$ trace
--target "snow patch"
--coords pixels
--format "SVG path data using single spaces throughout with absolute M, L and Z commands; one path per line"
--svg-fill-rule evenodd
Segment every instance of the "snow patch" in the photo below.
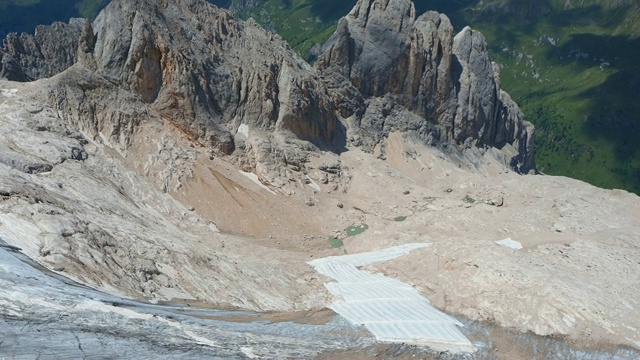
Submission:
M 266 186 L 261 182 L 256 174 L 239 170 L 240 173 L 245 176 L 258 185 L 262 188 L 274 195 L 278 195 L 275 192 Z
M 138 312 L 133 310 L 121 307 L 109 305 L 97 300 L 88 300 L 88 299 L 74 305 L 74 311 L 99 311 L 105 313 L 112 313 L 120 315 L 124 317 L 132 319 L 145 320 L 150 320 L 154 318 L 154 315 L 145 313 Z
M 308 182 L 307 185 L 317 192 L 321 192 L 321 189 L 319 185 L 308 176 L 306 176 Z
M 102 132 L 98 132 L 98 134 L 104 145 L 110 148 L 115 149 L 115 148 L 108 139 Z
M 196 343 L 207 346 L 214 347 L 219 347 L 219 345 L 215 342 L 199 335 L 194 332 L 187 329 L 181 324 L 163 317 L 151 314 L 138 312 L 133 310 L 121 307 L 113 306 L 104 303 L 100 301 L 92 300 L 87 300 L 76 305 L 75 304 L 74 310 L 95 311 L 99 311 L 107 313 L 114 313 L 132 319 L 146 320 L 148 321 L 153 319 L 178 329 L 182 331 L 182 332 Z
M 439 351 L 464 352 L 473 352 L 476 348 L 459 330 L 456 326 L 464 326 L 458 320 L 437 310 L 412 287 L 397 280 L 359 270 L 358 267 L 377 262 L 388 261 L 407 254 L 413 250 L 431 245 L 426 243 L 412 243 L 377 251 L 343 256 L 335 256 L 314 260 L 308 263 L 320 273 L 338 281 L 324 284 L 332 294 L 342 297 L 342 299 L 333 303 L 330 308 L 355 325 L 364 325 L 379 341 L 420 345 L 428 346 Z
M 505 238 L 507 239 L 496 241 L 495 242 L 495 243 L 501 246 L 516 250 L 519 250 L 523 248 L 521 243 L 517 241 L 515 241 L 510 238 Z
M 37 259 L 39 255 L 39 250 L 42 243 L 42 229 L 31 222 L 23 219 L 17 215 L 9 213 L 10 214 L 0 214 L 0 237 L 4 239 L 8 244 L 22 248 L 22 252 L 33 259 Z
M 259 358 L 259 356 L 255 354 L 255 353 L 252 348 L 248 347 L 241 347 L 240 349 L 248 358 L 253 359 Z
M 0 89 L 0 94 L 6 97 L 15 97 L 18 91 L 18 89 Z
M 208 227 L 211 231 L 215 233 L 219 233 L 220 232 L 216 225 L 213 223 L 209 223 Z
M 249 126 L 246 124 L 241 124 L 238 128 L 237 133 L 240 134 L 241 134 L 248 138 L 249 136 Z

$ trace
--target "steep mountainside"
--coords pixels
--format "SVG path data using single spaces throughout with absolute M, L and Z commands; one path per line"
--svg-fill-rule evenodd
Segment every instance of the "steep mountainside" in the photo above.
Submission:
M 487 38 L 492 58 L 501 65 L 502 85 L 522 107 L 526 118 L 539 128 L 536 159 L 540 170 L 550 174 L 566 175 L 608 188 L 621 188 L 640 193 L 640 151 L 636 140 L 640 133 L 640 104 L 638 88 L 640 73 L 636 60 L 640 55 L 640 5 L 633 0 L 611 2 L 602 0 L 576 1 L 547 0 L 529 1 L 496 0 L 492 1 L 465 0 L 459 1 L 436 0 L 415 2 L 418 15 L 428 10 L 437 10 L 450 16 L 456 29 L 469 25 L 481 31 Z M 281 1 L 277 0 L 248 1 L 231 0 L 218 2 L 224 6 L 228 6 L 243 17 L 252 17 L 283 35 L 297 51 L 313 60 L 318 53 L 318 47 L 333 29 L 335 20 L 346 14 L 343 8 L 352 6 L 356 1 L 334 4 L 310 0 Z
M 227 8 L 244 19 L 253 18 L 266 28 L 282 35 L 298 53 L 309 60 L 314 60 L 319 53 L 320 47 L 336 28 L 337 21 L 351 10 L 355 4 L 356 0 L 342 1 L 330 0 L 324 1 L 316 0 L 208 0 L 221 7 Z M 433 8 L 421 1 L 413 2 L 419 15 L 424 12 Z
M 306 63 L 299 59 L 284 41 L 258 27 L 255 23 L 238 21 L 225 12 L 203 2 L 173 4 L 165 3 L 123 1 L 111 3 L 92 24 L 75 20 L 68 25 L 56 24 L 51 27 L 41 27 L 35 36 L 11 34 L 6 40 L 0 72 L 10 80 L 26 81 L 51 76 L 75 63 L 74 67 L 58 78 L 59 86 L 50 93 L 51 100 L 70 120 L 93 135 L 103 134 L 109 142 L 120 145 L 122 152 L 129 148 L 132 136 L 145 113 L 164 119 L 214 154 L 235 154 L 241 167 L 248 171 L 258 170 L 259 174 L 278 185 L 289 169 L 280 163 L 299 168 L 303 166 L 305 148 L 311 146 L 290 140 L 291 135 L 319 146 L 338 149 L 344 132 L 333 111 L 333 105 L 327 91 Z M 121 100 L 121 108 L 113 108 L 114 87 L 126 91 L 132 104 Z M 160 12 L 177 17 L 175 13 L 188 11 L 190 16 L 179 21 L 169 21 L 160 16 Z M 55 43 L 54 51 L 41 51 Z M 118 119 L 118 125 L 113 124 L 112 119 Z M 142 110 L 147 103 L 149 110 Z
M 488 37 L 491 52 L 502 66 L 502 84 L 523 108 L 526 115 L 539 129 L 537 140 L 537 162 L 541 171 L 552 174 L 560 174 L 584 180 L 599 186 L 621 188 L 640 193 L 640 148 L 637 140 L 640 136 L 640 67 L 636 59 L 640 58 L 640 3 L 632 0 L 614 2 L 593 0 L 589 1 L 540 1 L 536 2 L 494 1 L 468 7 L 454 14 L 454 21 L 460 24 L 471 23 Z
M 506 155 L 505 162 L 519 172 L 527 172 L 534 169 L 533 154 L 533 127 L 525 121 L 517 105 L 499 87 L 498 79 L 488 55 L 486 42 L 481 34 L 467 27 L 455 36 L 449 18 L 435 12 L 428 12 L 418 18 L 412 2 L 391 0 L 387 2 L 361 1 L 339 24 L 336 32 L 325 45 L 316 65 L 332 90 L 340 115 L 351 119 L 353 144 L 371 148 L 381 143 L 391 132 L 398 131 L 409 134 L 431 145 L 460 147 L 470 149 L 493 147 L 514 155 Z
M 433 29 L 428 16 L 415 23 L 415 10 L 411 1 L 399 0 L 390 2 L 388 11 L 397 14 L 398 20 L 385 16 L 387 10 L 366 1 L 361 10 L 372 8 L 378 20 L 370 24 L 353 10 L 353 38 L 341 39 L 338 34 L 331 43 L 369 43 L 368 37 L 377 37 L 378 27 L 394 27 L 386 20 L 401 21 L 399 32 L 383 31 L 382 35 L 395 39 L 384 48 L 374 45 L 352 50 L 328 48 L 318 74 L 294 53 L 281 38 L 263 30 L 254 23 L 236 21 L 227 12 L 201 2 L 190 2 L 173 6 L 165 3 L 113 2 L 92 23 L 77 20 L 40 29 L 35 36 L 10 34 L 0 52 L 2 63 L 0 73 L 10 80 L 25 81 L 51 76 L 75 63 L 66 76 L 59 77 L 61 86 L 50 95 L 54 104 L 81 127 L 103 135 L 126 151 L 138 121 L 138 104 L 148 104 L 153 114 L 167 121 L 214 154 L 232 155 L 236 164 L 278 187 L 300 180 L 300 171 L 307 172 L 309 150 L 320 148 L 339 153 L 346 144 L 363 145 L 371 152 L 393 130 L 416 136 L 423 142 L 457 151 L 499 149 L 498 158 L 521 173 L 533 170 L 532 129 L 514 103 L 501 91 L 486 51 L 486 44 L 480 34 L 467 29 L 454 39 L 453 30 L 445 17 L 441 30 Z M 111 92 L 103 90 L 108 82 L 132 93 L 137 103 L 130 112 L 108 107 Z M 186 7 L 190 17 L 174 22 L 165 21 L 159 13 L 183 12 Z M 402 54 L 409 45 L 415 54 L 405 59 L 388 57 L 385 52 Z M 361 78 L 370 72 L 379 78 L 372 89 Z M 82 85 L 83 98 L 75 96 L 78 80 L 84 77 L 90 85 Z M 343 62 L 360 64 L 350 73 L 344 73 Z M 395 73 L 397 59 L 405 63 L 402 74 Z M 115 117 L 127 125 L 115 127 L 107 120 Z M 52 44 L 58 45 L 50 51 L 41 51 Z
M 426 357 L 431 343 L 492 358 L 611 357 L 634 358 L 640 346 L 640 263 L 640 199 L 632 193 L 600 189 L 569 178 L 525 174 L 533 171 L 532 127 L 504 90 L 482 34 L 467 27 L 456 34 L 447 16 L 434 12 L 419 13 L 410 0 L 359 0 L 319 52 L 315 66 L 309 65 L 279 36 L 202 0 L 113 0 L 93 21 L 79 20 L 39 27 L 36 34 L 8 35 L 0 52 L 0 124 L 0 358 L 47 352 L 58 358 L 88 356 L 98 352 L 155 357 L 159 352 L 171 357 L 308 358 L 333 350 L 362 352 L 364 357 L 385 357 L 404 352 L 405 358 Z M 434 324 L 432 315 L 451 324 L 469 324 L 454 340 Z M 352 254 L 374 252 L 377 263 L 354 261 Z M 341 261 L 329 261 L 316 272 L 313 259 L 341 255 Z M 340 298 L 357 301 L 350 312 L 339 312 Z M 460 322 L 438 313 L 432 306 L 460 318 Z M 361 299 L 376 295 L 376 304 Z
M 611 2 L 602 0 L 576 1 L 544 0 L 527 2 L 506 0 L 483 1 L 471 0 L 452 1 L 436 0 L 416 3 L 417 15 L 431 9 L 450 15 L 455 29 L 469 25 L 481 31 L 487 38 L 492 58 L 501 65 L 502 84 L 522 108 L 526 118 L 540 129 L 536 140 L 538 167 L 544 173 L 571 176 L 605 188 L 620 188 L 640 193 L 640 151 L 638 142 L 640 111 L 638 93 L 640 70 L 635 60 L 640 56 L 640 6 L 633 0 Z M 321 45 L 333 33 L 338 19 L 346 14 L 357 1 L 277 0 L 208 0 L 216 5 L 228 8 L 245 19 L 252 17 L 265 27 L 283 36 L 297 52 L 314 61 L 321 51 Z M 3 0 L 0 4 L 4 18 L 0 23 L 0 34 L 16 31 L 32 31 L 36 24 L 47 24 L 55 20 L 66 20 L 71 16 L 91 16 L 107 2 L 98 0 L 70 1 L 56 4 L 55 9 L 42 11 L 50 3 Z
M 233 165 L 273 192 L 294 194 L 300 185 L 317 182 L 345 191 L 349 181 L 349 170 L 342 168 L 339 156 L 347 147 L 359 147 L 384 159 L 387 151 L 385 143 L 392 134 L 441 149 L 447 156 L 464 159 L 460 162 L 480 168 L 488 157 L 523 173 L 533 170 L 532 130 L 514 103 L 500 90 L 481 35 L 468 29 L 455 36 L 447 17 L 431 12 L 417 19 L 410 0 L 393 0 L 386 10 L 374 2 L 362 1 L 341 24 L 343 30 L 328 43 L 317 72 L 297 56 L 284 40 L 249 21 L 236 20 L 229 13 L 203 1 L 118 0 L 106 7 L 94 21 L 78 20 L 41 27 L 36 35 L 9 35 L 0 53 L 2 64 L 0 73 L 13 81 L 31 81 L 48 78 L 37 97 L 44 100 L 64 124 L 87 140 L 108 146 L 126 159 L 125 164 L 146 176 L 158 189 L 189 202 L 202 200 L 203 193 L 210 196 L 208 216 L 226 232 L 246 231 L 245 222 L 230 214 L 245 216 L 263 211 L 260 198 L 221 204 L 205 180 L 186 187 L 188 179 L 213 177 L 226 188 L 227 179 L 214 167 L 204 165 L 193 150 L 181 150 L 172 136 L 156 132 L 160 128 L 189 142 L 212 160 L 219 159 Z M 4 154 L 3 163 L 25 173 L 46 172 L 65 160 L 37 159 L 12 149 Z M 252 234 L 269 235 L 269 223 L 286 224 L 286 218 L 274 220 L 275 213 L 253 221 Z M 54 260 L 75 263 L 77 254 L 67 254 Z M 390 54 L 399 54 L 404 67 L 399 70 Z M 367 73 L 375 77 L 372 87 L 361 79 Z M 317 228 L 310 220 L 301 222 L 300 228 Z M 73 157 L 82 160 L 81 151 Z M 407 47 L 412 55 L 405 57 Z

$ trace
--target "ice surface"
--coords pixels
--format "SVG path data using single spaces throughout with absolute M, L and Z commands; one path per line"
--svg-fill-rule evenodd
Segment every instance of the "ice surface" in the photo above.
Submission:
M 330 305 L 332 309 L 355 325 L 363 325 L 381 341 L 425 345 L 441 351 L 462 352 L 471 352 L 475 350 L 471 342 L 458 330 L 457 326 L 463 326 L 460 322 L 436 309 L 412 287 L 397 280 L 359 270 L 358 267 L 377 262 L 387 261 L 409 253 L 410 251 L 430 245 L 425 243 L 408 244 L 373 252 L 342 256 L 327 257 L 308 262 L 320 273 L 334 279 L 338 282 L 324 284 L 330 292 L 343 298 Z
M 323 352 L 366 347 L 374 344 L 374 338 L 337 316 L 325 324 L 318 325 L 283 322 L 224 321 L 223 318 L 244 317 L 256 314 L 248 312 L 232 312 L 213 309 L 169 305 L 154 305 L 103 293 L 74 282 L 62 275 L 43 271 L 43 267 L 0 240 L 0 359 L 34 359 L 40 356 L 53 359 L 109 358 L 144 359 L 203 359 L 222 358 L 226 359 L 247 358 L 273 359 L 288 358 L 312 358 Z

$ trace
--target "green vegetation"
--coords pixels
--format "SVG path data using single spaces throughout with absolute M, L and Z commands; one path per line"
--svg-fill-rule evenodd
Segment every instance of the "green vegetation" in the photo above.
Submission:
M 640 8 L 635 1 L 620 1 L 615 4 L 602 0 L 586 0 L 567 9 L 565 1 L 554 0 L 531 2 L 508 0 L 495 0 L 465 7 L 452 15 L 454 24 L 463 25 L 469 24 L 483 32 L 488 41 L 494 60 L 502 66 L 501 76 L 502 86 L 520 105 L 526 116 L 536 127 L 537 166 L 544 173 L 569 176 L 606 188 L 623 188 L 640 194 L 640 62 Z
M 99 12 L 110 1 L 106 0 L 83 0 L 74 5 L 79 14 L 83 17 L 93 19 L 97 16 Z
M 345 229 L 346 237 L 350 237 L 358 235 L 364 232 L 368 229 L 368 225 L 364 223 L 361 224 L 353 225 Z M 328 240 L 331 247 L 335 248 L 339 248 L 345 245 L 343 241 L 344 240 L 332 235 Z
M 402 222 L 406 220 L 407 218 L 407 216 L 399 216 L 394 218 L 394 221 L 398 222 Z
M 267 29 L 276 32 L 288 41 L 292 48 L 308 60 L 313 60 L 320 45 L 325 42 L 335 29 L 338 19 L 346 14 L 354 5 L 356 1 L 324 0 L 277 0 L 255 1 L 248 5 L 243 5 L 247 2 L 243 0 L 208 0 L 218 6 L 240 10 L 236 13 L 243 19 L 253 18 Z
M 309 61 L 314 61 L 318 49 L 331 35 L 334 31 L 338 20 L 349 12 L 358 0 L 257 0 L 253 1 L 241 0 L 207 0 L 218 6 L 231 9 L 244 19 L 253 18 L 267 29 L 278 33 L 303 57 Z M 432 8 L 438 8 L 445 13 L 451 13 L 461 9 L 460 1 L 454 2 L 450 0 L 433 0 L 429 1 L 415 1 L 417 13 L 423 13 Z

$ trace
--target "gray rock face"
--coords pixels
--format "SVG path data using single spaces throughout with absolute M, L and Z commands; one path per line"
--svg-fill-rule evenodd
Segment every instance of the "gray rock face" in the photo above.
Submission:
M 74 19 L 69 25 L 59 24 L 40 27 L 35 37 L 27 35 L 11 35 L 6 41 L 2 54 L 0 74 L 10 80 L 27 81 L 51 76 L 69 69 L 57 77 L 58 85 L 50 90 L 49 100 L 64 118 L 93 137 L 104 136 L 111 142 L 126 148 L 139 122 L 150 117 L 160 118 L 176 127 L 192 140 L 223 154 L 234 154 L 248 170 L 263 169 L 267 172 L 283 159 L 281 155 L 261 156 L 259 143 L 268 137 L 275 152 L 284 153 L 290 139 L 299 139 L 315 144 L 310 147 L 335 148 L 344 134 L 334 112 L 334 106 L 324 84 L 309 65 L 299 58 L 281 38 L 265 31 L 252 21 L 246 22 L 233 18 L 228 12 L 203 1 L 190 0 L 172 1 L 113 1 L 92 24 Z M 242 126 L 250 128 L 255 137 L 238 139 L 236 134 Z M 270 162 L 260 167 L 260 161 Z
M 317 65 L 329 87 L 333 90 L 334 100 L 342 117 L 356 116 L 356 133 L 360 143 L 370 149 L 391 131 L 412 131 L 425 141 L 453 145 L 458 148 L 481 147 L 496 147 L 501 149 L 508 145 L 514 150 L 507 164 L 522 173 L 534 169 L 532 136 L 533 126 L 524 120 L 521 112 L 507 94 L 501 91 L 489 57 L 485 40 L 479 32 L 466 28 L 456 36 L 447 16 L 433 12 L 427 12 L 416 19 L 414 4 L 408 0 L 361 0 L 345 18 L 341 19 L 336 32 L 327 43 Z M 424 119 L 422 124 L 413 121 L 398 121 L 398 114 L 404 110 L 413 113 Z M 380 108 L 380 102 L 388 103 L 379 111 L 369 107 Z
M 185 174 L 192 165 L 185 150 L 173 142 L 163 145 L 130 129 L 146 126 L 152 127 L 146 134 L 162 132 L 162 124 L 139 124 L 140 121 L 154 121 L 141 102 L 137 104 L 130 99 L 132 93 L 96 81 L 89 72 L 65 71 L 57 77 L 27 84 L 0 81 L 0 122 L 3 126 L 0 136 L 0 240 L 19 245 L 28 256 L 53 269 L 62 269 L 85 283 L 99 288 L 105 287 L 132 298 L 158 300 L 176 297 L 205 297 L 216 303 L 225 303 L 257 309 L 275 306 L 287 310 L 309 302 L 299 297 L 295 303 L 282 294 L 299 286 L 298 293 L 303 293 L 305 284 L 297 283 L 301 275 L 283 269 L 286 264 L 267 265 L 263 263 L 248 266 L 260 270 L 261 276 L 249 275 L 257 284 L 266 282 L 267 272 L 272 271 L 282 286 L 267 286 L 271 295 L 258 290 L 257 301 L 247 299 L 251 285 L 223 291 L 217 286 L 209 286 L 203 278 L 221 280 L 227 272 L 231 277 L 225 283 L 238 284 L 236 265 L 250 259 L 224 251 L 224 237 L 211 222 L 198 216 L 166 194 L 166 190 L 144 177 L 141 169 L 131 170 L 124 161 L 126 137 L 148 142 L 157 150 L 140 156 L 155 174 L 149 177 L 153 180 L 163 176 L 165 167 L 154 167 L 157 157 L 168 170 Z M 97 84 L 104 89 L 105 101 L 128 103 L 127 107 L 120 107 L 120 112 L 94 108 L 94 113 L 102 113 L 105 117 L 92 116 L 91 109 L 81 104 L 95 102 L 97 94 L 84 96 L 71 85 L 61 87 L 61 83 L 73 84 L 90 92 L 86 84 Z M 65 100 L 64 108 L 41 107 L 43 89 L 56 89 Z M 103 141 L 96 141 L 82 135 L 98 131 Z M 68 112 L 63 122 L 58 115 L 80 105 L 76 112 Z M 194 278 L 173 278 L 179 274 Z M 0 289 L 5 289 L 0 273 Z M 184 266 L 193 266 L 193 270 L 184 270 Z M 0 293 L 0 303 L 6 303 Z M 186 288 L 178 291 L 177 284 Z
M 84 61 L 83 65 L 94 66 L 97 72 L 129 89 L 174 124 L 206 146 L 211 146 L 228 155 L 235 149 L 233 135 L 242 124 L 267 132 L 281 131 L 293 133 L 296 137 L 319 144 L 331 144 L 334 139 L 337 123 L 327 91 L 306 64 L 298 58 L 283 40 L 259 28 L 255 23 L 236 20 L 229 13 L 203 1 L 115 1 L 100 14 L 93 24 L 96 37 L 92 61 Z
M 76 62 L 76 51 L 83 29 L 89 22 L 84 19 L 73 19 L 67 24 L 58 22 L 48 26 L 37 26 L 35 35 L 10 33 L 4 40 L 3 46 L 0 50 L 0 78 L 5 78 L 14 81 L 30 81 L 50 77 L 68 68 Z
M 346 142 L 343 126 L 337 115 L 349 120 L 351 143 L 370 151 L 393 131 L 409 132 L 423 142 L 459 150 L 495 147 L 504 150 L 506 164 L 521 172 L 533 169 L 532 126 L 526 122 L 516 104 L 500 88 L 481 33 L 468 29 L 455 36 L 450 22 L 446 16 L 431 11 L 417 18 L 413 4 L 410 0 L 360 0 L 349 15 L 342 20 L 317 64 L 319 73 L 298 57 L 280 37 L 265 31 L 254 23 L 237 20 L 226 11 L 200 0 L 159 1 L 143 0 L 116 0 L 106 7 L 92 24 L 84 20 L 38 28 L 36 35 L 9 35 L 0 54 L 0 76 L 15 80 L 26 81 L 57 75 L 57 85 L 49 90 L 49 100 L 63 117 L 90 136 L 103 137 L 125 150 L 140 123 L 151 116 L 173 125 L 190 139 L 220 154 L 232 155 L 238 166 L 259 173 L 272 183 L 286 183 L 277 178 L 292 178 L 289 171 L 280 169 L 284 163 L 296 171 L 304 168 L 308 152 L 320 148 L 336 151 Z

